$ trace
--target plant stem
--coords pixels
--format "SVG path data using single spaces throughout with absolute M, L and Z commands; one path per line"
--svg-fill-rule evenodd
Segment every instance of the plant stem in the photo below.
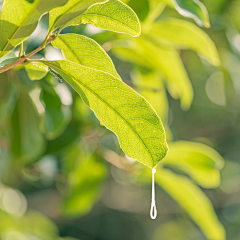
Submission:
M 26 61 L 25 60 L 31 57 L 35 54 L 42 50 L 44 48 L 42 45 L 40 46 L 36 49 L 30 53 L 25 56 L 22 56 L 19 58 L 14 62 L 4 67 L 0 68 L 0 73 L 2 73 L 13 68 L 14 67 L 22 64 Z M 55 39 L 54 37 L 50 36 L 46 42 L 45 46 L 51 42 Z
M 19 54 L 19 58 L 22 56 L 23 52 L 23 42 L 21 42 L 20 50 Z

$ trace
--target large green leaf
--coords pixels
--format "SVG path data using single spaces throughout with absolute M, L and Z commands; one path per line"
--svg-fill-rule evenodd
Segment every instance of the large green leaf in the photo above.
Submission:
M 119 77 L 113 64 L 111 59 L 101 47 L 93 40 L 89 38 L 82 35 L 72 34 L 59 35 L 59 37 L 51 44 L 54 46 L 62 50 L 66 59 L 67 60 L 90 67 L 107 72 L 117 77 Z
M 44 139 L 42 134 L 39 128 L 40 119 L 37 113 L 29 96 L 22 91 L 18 99 L 14 110 L 11 119 L 11 124 L 12 128 L 11 133 L 11 146 L 13 155 L 15 159 L 20 159 L 26 162 L 35 161 L 40 155 L 44 150 Z
M 160 185 L 168 194 L 172 196 L 180 206 L 184 209 L 200 228 L 209 240 L 212 239 L 225 240 L 225 231 L 223 227 L 219 221 L 214 211 L 214 209 L 210 201 L 204 193 L 186 177 L 179 176 L 170 171 L 165 169 L 159 168 L 155 175 L 156 183 Z
M 43 61 L 43 63 L 50 67 L 64 78 L 81 96 L 84 101 L 94 112 L 100 121 L 102 123 L 109 129 L 113 131 L 118 137 L 120 145 L 125 153 L 129 156 L 150 167 L 155 167 L 160 160 L 166 155 L 168 149 L 164 130 L 160 119 L 147 101 L 118 78 L 108 73 L 84 66 L 68 61 Z
M 135 37 L 140 36 L 141 30 L 140 23 L 137 16 L 132 9 L 125 4 L 120 1 L 116 0 L 110 0 L 106 3 L 101 5 L 96 5 L 90 8 L 80 16 L 82 17 L 76 21 L 75 24 L 79 24 L 79 22 L 82 24 L 86 24 L 88 23 L 100 28 L 103 29 L 117 32 L 130 34 L 130 35 Z
M 216 47 L 214 43 L 208 35 L 202 30 L 196 26 L 192 23 L 178 19 L 168 18 L 154 23 L 150 32 L 150 36 L 152 36 L 154 41 L 158 41 L 159 43 L 185 49 L 186 47 L 195 51 L 201 56 L 207 60 L 214 65 L 219 65 L 220 61 Z
M 173 7 L 183 16 L 194 19 L 198 25 L 208 27 L 206 28 L 210 27 L 209 18 L 209 16 L 206 8 L 204 4 L 198 0 L 161 0 L 168 4 L 168 5 Z
M 224 160 L 215 150 L 203 144 L 198 143 L 194 142 L 181 141 L 177 141 L 170 144 L 169 146 L 169 150 L 168 154 L 161 163 L 163 164 L 175 166 L 185 172 L 194 179 L 197 183 L 203 187 L 207 188 L 211 188 L 219 186 L 220 182 L 220 170 L 223 166 Z
M 51 32 L 56 29 L 59 28 L 63 28 L 71 25 L 75 25 L 72 23 L 77 20 L 81 14 L 87 10 L 88 8 L 94 4 L 104 2 L 107 0 L 69 0 L 67 4 L 61 7 L 56 8 L 50 11 L 49 24 L 49 32 Z M 80 23 L 81 22 L 77 23 L 80 24 Z
M 41 16 L 49 11 L 53 8 L 66 4 L 67 0 L 37 0 L 33 1 L 21 0 L 5 0 L 1 11 L 0 20 L 0 37 L 1 35 L 0 44 L 0 58 L 7 54 L 11 50 L 32 34 L 32 33 L 36 27 Z

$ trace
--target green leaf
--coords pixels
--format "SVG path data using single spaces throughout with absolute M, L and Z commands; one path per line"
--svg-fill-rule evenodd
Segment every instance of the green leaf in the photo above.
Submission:
M 103 183 L 105 179 L 107 172 L 105 166 L 101 162 L 96 160 L 93 155 L 90 159 L 86 154 L 80 154 L 83 155 L 77 158 L 78 159 L 74 158 L 74 170 L 68 174 L 69 184 L 69 190 L 63 204 L 63 211 L 64 215 L 71 217 L 81 216 L 88 213 L 101 196 L 103 191 Z
M 208 28 L 210 27 L 209 18 L 208 12 L 204 4 L 198 0 L 162 0 L 165 2 L 170 6 L 174 7 L 178 12 L 180 14 L 185 17 L 191 18 L 195 20 L 197 24 L 201 26 L 206 26 L 204 27 Z
M 45 77 L 48 71 L 48 67 L 45 67 L 47 66 L 41 63 L 29 63 L 29 64 L 25 66 L 26 71 L 30 80 L 39 80 Z
M 107 0 L 69 0 L 66 5 L 54 9 L 50 11 L 49 24 L 49 33 L 53 31 L 58 28 L 63 28 L 68 26 L 73 25 L 73 22 L 78 19 L 80 15 L 84 12 L 91 6 L 94 4 L 99 3 L 105 2 Z
M 15 58 L 10 58 L 6 59 L 0 63 L 0 68 L 3 67 L 4 67 L 14 62 L 19 58 L 17 57 L 13 57 Z
M 102 29 L 121 33 L 125 33 L 130 35 L 136 37 L 141 35 L 141 28 L 140 23 L 137 16 L 131 8 L 125 4 L 120 1 L 116 0 L 109 0 L 107 3 L 99 5 L 95 5 L 82 14 L 80 18 L 75 21 L 75 25 L 80 23 L 83 24 L 92 24 L 92 25 Z
M 101 47 L 93 40 L 89 38 L 82 35 L 72 34 L 59 35 L 59 36 L 52 44 L 53 46 L 61 49 L 66 59 L 67 60 L 86 66 L 90 67 L 107 72 L 117 77 L 119 77 L 113 64 L 111 59 Z
M 48 85 L 45 85 L 42 89 L 40 97 L 40 99 L 43 103 L 45 108 L 44 121 L 44 130 L 46 135 L 48 139 L 52 140 L 56 138 L 61 135 L 66 128 L 71 118 L 71 115 L 68 108 L 63 106 L 60 98 L 52 86 Z
M 200 56 L 204 58 L 214 65 L 219 65 L 220 63 L 218 53 L 216 47 L 214 43 L 208 35 L 202 30 L 196 26 L 192 23 L 178 19 L 168 18 L 154 23 L 152 28 L 150 31 L 150 36 L 154 37 L 154 40 L 159 42 L 161 45 L 163 44 L 176 47 L 176 48 L 180 48 L 184 49 L 188 48 L 193 50 L 197 52 Z
M 164 130 L 160 119 L 147 101 L 118 78 L 108 73 L 104 72 L 67 61 L 43 61 L 43 63 L 50 67 L 59 74 L 77 91 L 84 101 L 94 112 L 100 121 L 103 124 L 117 135 L 122 149 L 129 156 L 152 168 L 156 166 L 159 161 L 166 155 L 168 149 Z
M 11 120 L 11 124 L 12 128 L 11 133 L 11 146 L 13 155 L 15 159 L 20 159 L 26 162 L 30 162 L 36 160 L 36 158 L 40 156 L 44 150 L 44 139 L 42 134 L 39 128 L 40 119 L 35 109 L 29 96 L 25 92 L 21 92 L 12 115 Z
M 187 73 L 178 52 L 174 49 L 168 48 L 162 48 L 145 39 L 137 39 L 136 52 L 140 47 L 144 51 L 144 55 L 156 70 L 161 69 L 165 76 L 167 84 L 167 87 L 169 92 L 173 98 L 180 98 L 181 102 L 181 106 L 183 110 L 188 110 L 192 102 L 193 98 L 193 89 Z
M 0 20 L 0 37 L 1 35 L 0 44 L 0 58 L 4 56 L 16 46 L 30 36 L 36 27 L 41 16 L 49 11 L 53 8 L 66 4 L 67 0 L 35 0 L 34 2 L 30 1 L 22 0 L 5 0 L 1 11 Z
M 151 104 L 164 124 L 167 123 L 168 115 L 168 101 L 166 92 L 165 87 L 160 76 L 156 72 L 142 73 L 140 71 L 135 71 L 132 75 L 131 74 L 134 85 L 134 86 L 139 93 L 144 97 L 145 97 L 147 101 Z
M 169 146 L 169 150 L 168 154 L 161 163 L 166 165 L 175 166 L 180 169 L 186 173 L 200 185 L 206 188 L 211 188 L 218 187 L 220 183 L 220 170 L 224 164 L 224 159 L 213 149 L 203 144 L 198 143 L 194 142 L 181 141 L 177 141 L 170 144 Z
M 222 225 L 219 221 L 214 211 L 214 209 L 210 201 L 204 193 L 186 177 L 179 176 L 168 170 L 164 169 L 158 168 L 155 177 L 156 183 L 160 185 L 189 215 L 195 222 L 200 228 L 208 239 L 212 239 L 225 240 L 225 231 Z

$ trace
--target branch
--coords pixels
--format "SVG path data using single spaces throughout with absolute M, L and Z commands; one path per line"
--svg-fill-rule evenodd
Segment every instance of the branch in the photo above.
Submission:
M 19 58 L 14 62 L 4 67 L 0 68 L 0 73 L 2 73 L 13 68 L 14 67 L 22 64 L 29 58 L 43 49 L 44 49 L 44 46 L 40 45 L 42 46 L 40 46 L 36 49 L 27 55 L 25 56 L 23 56 Z M 55 36 L 50 36 L 47 41 L 45 45 L 45 46 L 51 42 L 55 39 Z

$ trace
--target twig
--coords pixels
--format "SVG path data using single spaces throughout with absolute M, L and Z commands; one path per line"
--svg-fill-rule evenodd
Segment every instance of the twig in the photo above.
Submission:
M 42 45 L 40 46 L 36 49 L 27 55 L 26 56 L 22 56 L 19 58 L 14 62 L 4 67 L 0 68 L 0 73 L 2 73 L 10 69 L 11 69 L 16 66 L 23 64 L 27 59 L 31 57 L 35 54 L 42 50 L 44 48 Z M 45 45 L 45 46 L 54 40 L 55 38 L 54 36 L 50 36 L 47 41 Z

